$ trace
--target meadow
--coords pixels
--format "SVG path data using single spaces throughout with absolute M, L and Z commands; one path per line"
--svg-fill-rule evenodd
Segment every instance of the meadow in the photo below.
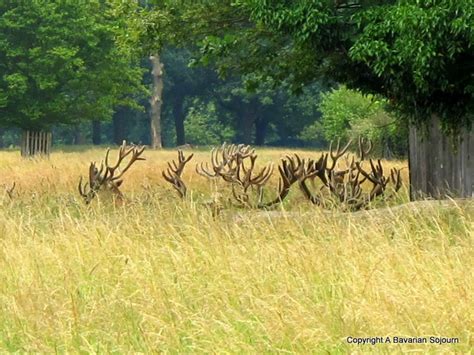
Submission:
M 227 206 L 228 190 L 196 174 L 193 168 L 196 162 L 209 159 L 209 152 L 199 150 L 183 175 L 190 193 L 183 202 L 160 175 L 168 160 L 175 159 L 176 151 L 145 151 L 146 161 L 138 162 L 128 171 L 123 184 L 125 203 L 118 205 L 103 195 L 86 206 L 77 192 L 78 176 L 87 174 L 89 163 L 103 159 L 104 148 L 54 151 L 48 160 L 22 160 L 17 151 L 0 151 L 0 184 L 17 183 L 11 200 L 5 193 L 0 200 L 0 352 L 48 352 L 279 353 L 452 352 L 466 353 L 472 350 L 474 323 L 473 311 L 474 207 L 472 201 L 410 203 L 401 208 L 393 206 L 408 202 L 406 188 L 384 209 L 353 213 L 329 212 L 307 203 L 295 187 L 286 202 L 270 213 L 227 207 L 216 215 L 206 201 L 210 198 Z M 454 344 L 349 344 L 347 337 L 454 337 L 460 340 Z M 267 149 L 258 151 L 261 162 L 276 161 L 289 150 Z M 405 167 L 406 161 L 389 161 L 386 166 Z M 317 152 L 299 151 L 306 156 L 318 156 Z M 407 169 L 402 176 L 406 186 Z

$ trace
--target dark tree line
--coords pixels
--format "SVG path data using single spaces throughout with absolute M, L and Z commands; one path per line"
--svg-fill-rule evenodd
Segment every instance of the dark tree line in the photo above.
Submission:
M 317 98 L 322 89 L 319 85 L 313 87 L 300 97 L 296 98 L 283 89 L 274 89 L 268 84 L 252 92 L 247 91 L 248 84 L 245 78 L 233 77 L 224 80 L 219 79 L 214 67 L 189 67 L 193 56 L 188 49 L 165 48 L 162 53 L 162 59 L 164 66 L 164 81 L 162 123 L 162 140 L 167 147 L 189 143 L 207 144 L 203 141 L 197 142 L 193 141 L 193 124 L 185 128 L 185 122 L 190 110 L 196 105 L 212 103 L 216 108 L 214 114 L 220 123 L 234 132 L 231 139 L 236 142 L 259 145 L 269 144 L 276 145 L 295 145 L 304 143 L 297 138 L 305 127 L 318 119 Z M 117 105 L 110 120 L 94 120 L 87 122 L 80 122 L 73 125 L 53 125 L 54 142 L 61 144 L 120 144 L 124 140 L 150 144 L 150 107 L 147 97 L 134 97 L 138 105 L 134 107 Z M 19 131 L 11 129 L 0 133 L 5 145 L 16 144 Z M 146 59 L 141 61 L 144 73 L 142 84 L 146 87 L 152 86 L 151 69 Z M 302 106 L 301 100 L 313 101 L 312 105 Z

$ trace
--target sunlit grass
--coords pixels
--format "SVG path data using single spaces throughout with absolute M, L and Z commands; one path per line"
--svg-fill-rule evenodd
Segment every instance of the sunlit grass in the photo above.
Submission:
M 296 188 L 282 208 L 292 213 L 269 219 L 256 211 L 243 211 L 229 207 L 216 217 L 202 203 L 216 193 L 225 201 L 229 192 L 194 173 L 194 162 L 184 173 L 190 194 L 188 201 L 181 201 L 160 176 L 166 161 L 175 158 L 175 151 L 146 152 L 147 161 L 137 163 L 127 174 L 122 188 L 127 200 L 121 207 L 103 196 L 86 207 L 76 190 L 79 176 L 86 174 L 90 161 L 103 159 L 103 148 L 76 152 L 55 152 L 49 160 L 21 160 L 18 152 L 0 152 L 0 184 L 17 183 L 13 201 L 4 195 L 0 207 L 0 351 L 175 352 L 204 352 L 259 353 L 289 352 L 308 353 L 425 351 L 466 353 L 472 349 L 473 313 L 473 239 L 474 209 L 472 203 L 410 205 L 406 208 L 354 214 L 326 213 L 304 201 Z M 429 336 L 459 337 L 459 343 L 454 345 L 405 345 L 389 344 L 356 346 L 347 343 L 346 337 L 389 336 Z M 274 149 L 260 152 L 261 163 L 276 161 L 289 151 Z M 197 152 L 195 162 L 208 159 L 208 153 Z M 406 162 L 386 162 L 387 166 L 406 167 Z M 399 202 L 407 201 L 406 192 L 402 192 Z M 304 151 L 305 156 L 318 154 Z

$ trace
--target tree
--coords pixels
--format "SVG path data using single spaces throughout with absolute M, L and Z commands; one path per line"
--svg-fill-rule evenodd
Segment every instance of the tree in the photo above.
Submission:
M 26 130 L 37 131 L 50 130 L 51 126 L 58 123 L 75 124 L 89 120 L 105 120 L 111 118 L 115 105 L 136 105 L 130 94 L 145 93 L 141 83 L 142 71 L 135 63 L 132 49 L 124 46 L 118 46 L 115 39 L 125 27 L 125 20 L 119 16 L 112 3 L 98 1 L 82 2 L 0 2 L 0 32 L 2 36 L 0 43 L 0 124 L 4 126 L 16 126 Z
M 164 65 L 161 59 L 161 52 L 163 47 L 169 40 L 172 33 L 169 29 L 170 21 L 172 17 L 168 10 L 166 1 L 156 0 L 137 0 L 139 1 L 122 2 L 119 6 L 122 11 L 127 14 L 129 18 L 128 22 L 129 26 L 127 34 L 121 38 L 121 41 L 135 47 L 140 47 L 142 55 L 148 57 L 151 65 L 152 87 L 152 94 L 150 98 L 150 128 L 151 144 L 152 148 L 162 148 L 162 140 L 161 117 L 162 111 L 164 83 Z M 142 39 L 151 36 L 152 33 L 154 37 L 153 41 L 144 42 Z M 152 24 L 150 27 L 146 24 Z
M 265 2 L 253 0 L 240 0 L 226 3 L 219 8 L 230 8 L 237 14 L 228 23 L 238 23 L 235 28 L 230 25 L 217 29 L 208 24 L 201 49 L 201 61 L 215 60 L 220 69 L 243 73 L 256 72 L 280 82 L 292 82 L 295 88 L 322 77 L 344 82 L 368 92 L 382 94 L 390 99 L 393 105 L 408 118 L 421 121 L 430 120 L 433 113 L 440 115 L 445 127 L 454 130 L 472 123 L 472 96 L 474 89 L 473 80 L 470 74 L 473 68 L 474 19 L 471 0 L 451 1 L 441 0 L 426 2 L 414 0 L 396 1 L 341 1 L 329 2 L 318 0 L 291 2 L 280 0 Z M 286 45 L 278 54 L 261 58 L 269 48 L 275 49 L 276 37 Z M 241 42 L 248 42 L 252 35 L 255 39 L 246 49 Z M 247 51 L 234 60 L 230 57 L 243 51 Z M 242 15 L 249 24 L 243 27 Z M 298 55 L 302 55 L 298 60 L 290 60 Z
M 328 142 L 339 139 L 348 140 L 356 140 L 360 137 L 370 139 L 373 145 L 372 153 L 380 156 L 391 157 L 395 154 L 402 155 L 406 153 L 407 143 L 406 130 L 404 125 L 386 110 L 387 101 L 382 98 L 370 95 L 364 95 L 357 91 L 348 89 L 344 86 L 337 88 L 322 94 L 319 109 L 322 116 L 322 120 L 311 124 L 303 134 L 303 138 L 312 140 L 316 136 L 322 136 Z
M 185 131 L 185 119 L 189 107 L 186 102 L 191 103 L 195 102 L 195 98 L 207 99 L 213 95 L 215 89 L 219 82 L 215 73 L 212 69 L 200 67 L 190 67 L 191 55 L 189 49 L 185 48 L 168 47 L 163 47 L 162 54 L 163 61 L 166 67 L 165 85 L 163 94 L 164 104 L 170 106 L 176 133 L 176 145 L 183 145 L 187 143 Z
M 101 121 L 97 120 L 94 120 L 93 119 L 91 129 L 92 127 L 92 143 L 95 145 L 99 145 L 102 143 L 102 139 L 101 138 L 102 132 Z
M 318 79 L 324 78 L 347 84 L 350 88 L 357 88 L 366 93 L 379 94 L 387 98 L 402 120 L 412 122 L 411 177 L 426 168 L 418 164 L 419 159 L 432 161 L 430 168 L 420 175 L 420 179 L 411 178 L 412 190 L 440 196 L 447 194 L 446 185 L 455 190 L 454 195 L 472 196 L 472 185 L 469 181 L 474 174 L 473 164 L 467 144 L 459 145 L 459 154 L 450 149 L 446 137 L 437 132 L 431 122 L 439 120 L 444 131 L 454 137 L 463 131 L 464 141 L 472 139 L 474 77 L 473 73 L 474 61 L 474 16 L 472 10 L 472 0 L 447 1 L 389 0 L 331 1 L 314 0 L 298 1 L 277 0 L 271 1 L 248 0 L 222 1 L 199 1 L 187 7 L 184 17 L 191 25 L 183 31 L 192 33 L 201 44 L 199 61 L 203 63 L 213 60 L 222 72 L 252 74 L 261 78 L 271 77 L 275 82 L 290 84 L 295 91 Z M 420 147 L 427 142 L 438 149 L 427 149 L 422 158 L 414 158 L 415 146 Z M 428 124 L 431 136 L 423 142 L 416 127 Z M 451 179 L 450 176 L 457 176 L 457 171 L 463 171 L 464 177 Z M 462 161 L 461 165 L 451 164 L 451 160 Z
M 151 139 L 151 145 L 153 149 L 162 148 L 161 129 L 161 118 L 162 104 L 163 82 L 163 65 L 160 59 L 160 53 L 156 53 L 150 56 L 150 61 L 152 65 L 152 73 L 153 82 L 152 95 L 150 99 L 150 117 Z
M 188 142 L 194 145 L 219 145 L 223 142 L 229 142 L 233 140 L 235 132 L 230 126 L 223 123 L 219 120 L 218 113 L 215 103 L 211 102 L 205 104 L 198 99 L 194 99 L 193 105 L 188 114 L 185 123 L 185 127 L 187 134 Z

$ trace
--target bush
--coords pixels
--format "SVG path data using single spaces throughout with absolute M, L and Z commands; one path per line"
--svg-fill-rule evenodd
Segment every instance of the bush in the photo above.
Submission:
M 322 94 L 319 107 L 322 117 L 321 121 L 317 121 L 306 128 L 302 139 L 309 140 L 311 135 L 315 138 L 323 137 L 327 142 L 339 139 L 343 140 L 356 139 L 360 137 L 369 138 L 373 143 L 373 154 L 388 157 L 395 155 L 405 155 L 407 148 L 407 130 L 404 124 L 386 110 L 386 101 L 378 97 L 364 95 L 357 91 L 351 90 L 342 86 L 329 92 Z

